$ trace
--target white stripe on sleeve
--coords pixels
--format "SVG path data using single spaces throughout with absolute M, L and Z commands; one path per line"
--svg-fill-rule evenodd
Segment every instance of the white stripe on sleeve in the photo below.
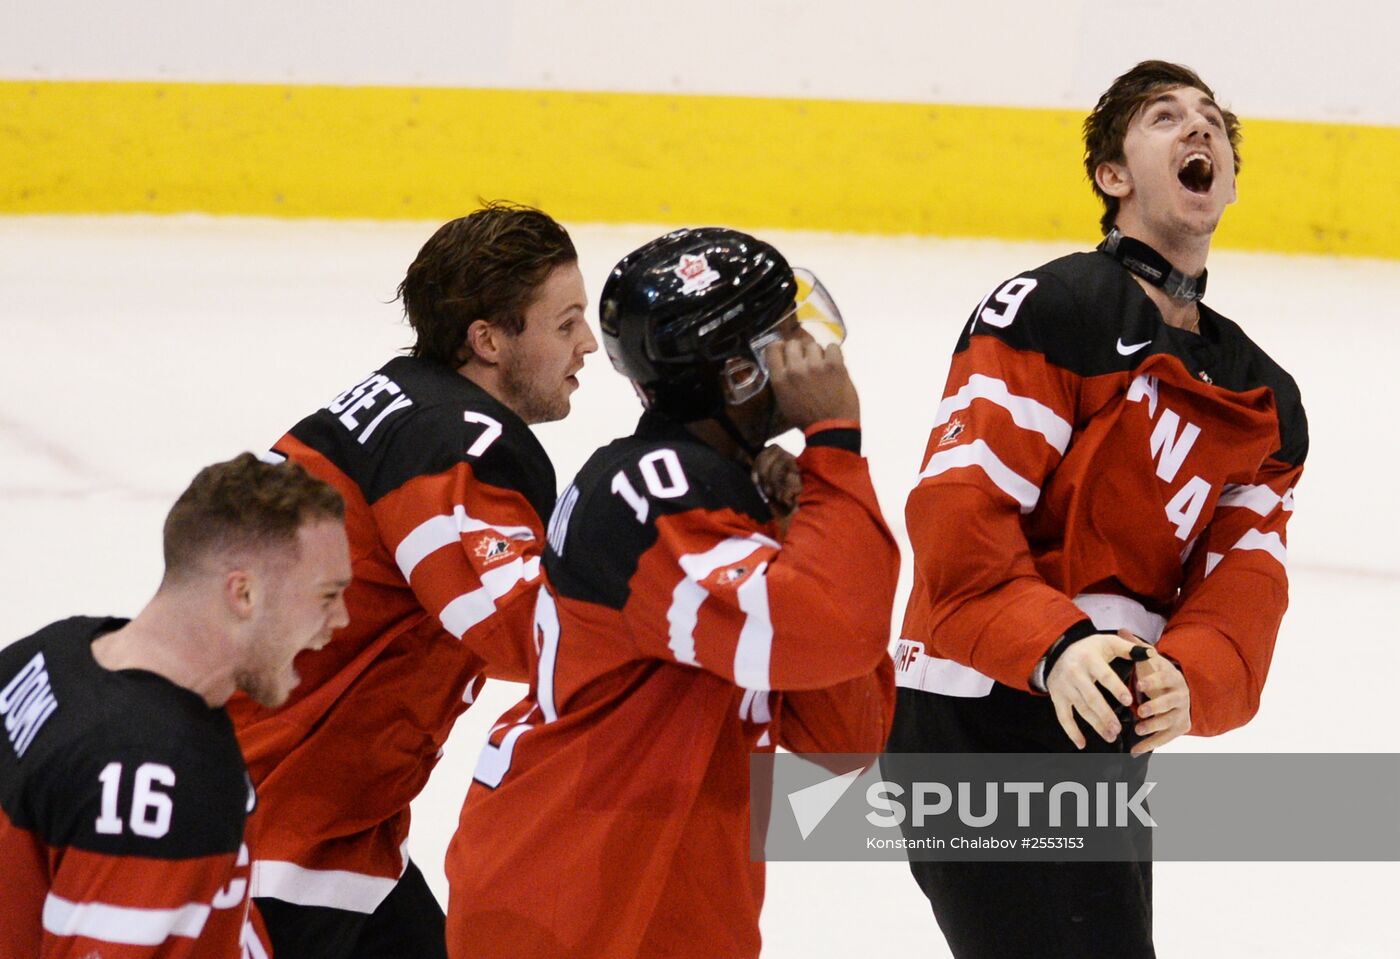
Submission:
M 686 575 L 673 590 L 672 601 L 667 613 L 669 628 L 668 645 L 677 661 L 691 665 L 699 665 L 695 655 L 694 631 L 700 606 L 708 594 L 700 582 L 717 569 L 741 561 L 762 547 L 779 548 L 779 544 L 768 537 L 755 533 L 747 537 L 730 537 L 703 553 L 687 554 L 680 557 L 679 564 Z M 765 618 L 767 613 L 766 580 L 763 586 L 762 605 Z M 748 611 L 741 598 L 741 610 Z M 769 628 L 769 644 L 771 647 L 771 622 Z M 764 666 L 766 688 L 766 662 Z
M 1017 502 L 1022 513 L 1029 513 L 1036 507 L 1040 493 L 1038 487 L 1008 467 L 983 440 L 979 440 L 935 454 L 920 475 L 920 481 L 936 476 L 953 469 L 974 466 L 979 467 L 999 489 Z
M 1258 550 L 1266 552 L 1272 556 L 1282 565 L 1286 568 L 1287 564 L 1287 551 L 1279 534 L 1275 532 L 1263 533 L 1257 530 L 1248 530 L 1232 548 L 1243 550 Z
M 309 869 L 288 861 L 272 860 L 255 860 L 252 867 L 252 897 L 274 898 L 302 906 L 324 907 L 372 915 L 397 884 L 398 879 L 358 873 L 345 870 L 323 870 Z
M 746 615 L 739 637 L 734 656 L 734 678 L 738 685 L 755 690 L 767 690 L 771 688 L 770 673 L 773 634 L 766 577 L 767 563 L 761 563 L 739 587 L 737 593 L 740 608 Z
M 1261 485 L 1229 484 L 1224 489 L 1218 503 L 1218 507 L 1238 507 L 1245 508 L 1266 517 L 1282 504 L 1283 499 L 1267 486 Z
M 395 560 L 405 579 L 409 580 L 414 569 L 425 558 L 439 549 L 459 541 L 464 533 L 492 530 L 509 539 L 529 541 L 535 538 L 530 527 L 497 525 L 469 516 L 462 505 L 456 505 L 452 514 L 438 515 L 422 522 L 403 538 L 395 550 Z
M 506 594 L 519 582 L 531 582 L 539 576 L 540 557 L 533 557 L 528 560 L 517 558 L 509 563 L 483 573 L 481 577 L 482 586 L 476 589 L 460 595 L 447 604 L 439 616 L 445 630 L 460 640 L 466 632 L 496 612 L 495 600 Z
M 976 373 L 970 376 L 966 384 L 954 394 L 944 399 L 938 408 L 933 428 L 946 424 L 955 413 L 967 408 L 976 399 L 984 399 L 1005 409 L 1018 427 L 1041 434 L 1052 447 L 1063 454 L 1072 436 L 1072 426 L 1048 406 L 1030 397 L 1012 393 L 1003 380 Z
M 42 913 L 42 924 L 45 931 L 56 936 L 80 936 L 119 945 L 156 946 L 174 935 L 195 939 L 201 934 L 211 910 L 208 904 L 191 903 L 177 908 L 163 909 L 124 907 L 97 902 L 73 902 L 49 892 L 45 900 Z

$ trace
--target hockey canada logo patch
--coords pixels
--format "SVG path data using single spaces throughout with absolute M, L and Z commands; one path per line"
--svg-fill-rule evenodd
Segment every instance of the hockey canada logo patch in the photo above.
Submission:
M 477 542 L 474 548 L 475 555 L 489 565 L 512 556 L 514 552 L 510 541 L 498 535 L 489 533 L 482 536 Z
M 965 425 L 960 419 L 955 417 L 949 422 L 942 435 L 938 443 L 939 446 L 944 446 L 955 442 L 962 434 L 965 430 Z
M 723 582 L 730 584 L 734 583 L 744 578 L 748 572 L 748 567 L 741 565 L 727 568 L 721 572 L 720 576 Z
M 680 292 L 684 294 L 703 292 L 721 278 L 718 272 L 710 268 L 705 255 L 683 254 L 673 272 L 684 282 Z
M 715 570 L 708 579 L 708 585 L 712 588 L 735 588 L 745 580 L 753 570 L 752 566 L 746 563 L 742 563 Z

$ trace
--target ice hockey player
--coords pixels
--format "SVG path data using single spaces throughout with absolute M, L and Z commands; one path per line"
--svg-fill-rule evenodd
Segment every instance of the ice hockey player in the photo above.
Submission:
M 6 735 L 0 743 L 0 955 L 11 957 L 150 959 L 266 959 L 268 946 L 250 909 L 245 821 L 256 800 L 224 703 L 237 688 L 268 708 L 283 703 L 298 680 L 292 661 L 301 650 L 321 648 L 348 619 L 342 595 L 352 576 L 340 496 L 293 464 L 270 465 L 246 454 L 202 470 L 170 510 L 164 529 L 165 573 L 156 595 L 134 619 L 74 617 L 53 624 L 0 651 L 0 710 Z
M 1105 208 L 1098 251 L 1069 255 L 1005 281 L 985 297 L 962 332 L 906 516 L 917 568 L 896 657 L 900 692 L 890 751 L 959 753 L 1094 750 L 1145 754 L 1188 732 L 1212 736 L 1245 724 L 1257 710 L 1287 597 L 1286 530 L 1309 441 L 1297 385 L 1235 323 L 1204 305 L 1207 253 L 1224 208 L 1236 198 L 1239 123 L 1192 70 L 1147 60 L 1114 81 L 1084 123 L 1087 172 Z M 1152 957 L 1151 862 L 1013 863 L 915 862 L 912 868 L 956 957 Z M 1152 650 L 1135 669 L 1139 706 L 1111 664 L 1143 653 Z
M 597 349 L 585 318 L 586 296 L 573 244 L 564 228 L 539 210 L 496 202 L 441 227 L 420 250 L 398 291 L 417 338 L 410 355 L 394 359 L 294 426 L 274 448 L 337 488 L 345 498 L 355 580 L 345 595 L 352 621 L 332 645 L 297 662 L 305 681 L 287 705 L 276 710 L 238 699 L 231 706 L 262 806 L 251 824 L 255 893 L 278 955 L 312 959 L 444 956 L 442 908 L 406 852 L 410 803 L 422 789 L 455 720 L 480 690 L 488 667 L 499 677 L 526 680 L 544 527 L 558 490 L 552 464 L 529 426 L 567 416 L 585 355 Z
M 563 494 L 550 521 L 545 580 L 535 618 L 540 651 L 530 696 L 501 720 L 483 751 L 449 854 L 448 954 L 463 957 L 757 957 L 764 870 L 749 854 L 749 755 L 782 745 L 796 751 L 869 751 L 881 745 L 894 700 L 887 627 L 898 566 L 897 547 L 881 516 L 860 449 L 859 404 L 838 344 L 845 327 L 823 287 L 766 243 L 731 229 L 673 231 L 625 257 L 612 272 L 601 297 L 601 328 L 611 362 L 637 386 L 647 408 L 635 432 L 597 451 Z M 798 503 L 785 536 L 750 473 L 764 442 L 792 427 L 805 432 Z

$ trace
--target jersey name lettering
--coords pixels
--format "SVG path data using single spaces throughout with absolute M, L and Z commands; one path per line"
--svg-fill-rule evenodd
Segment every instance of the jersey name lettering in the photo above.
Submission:
M 4 716 L 5 729 L 17 756 L 22 757 L 44 723 L 59 706 L 52 689 L 42 653 L 38 653 L 24 666 L 0 692 L 0 715 Z
M 330 412 L 337 415 L 339 422 L 352 432 L 361 430 L 356 440 L 363 445 L 387 417 L 396 411 L 412 406 L 412 400 L 402 394 L 401 388 L 382 373 L 375 373 L 365 380 L 336 397 L 326 408 Z M 387 404 L 379 398 L 382 393 L 391 398 Z M 362 417 L 373 414 L 366 424 L 361 422 Z
M 547 533 L 548 544 L 561 558 L 564 554 L 564 547 L 567 537 L 569 522 L 580 495 L 577 487 L 571 484 L 559 500 L 550 518 Z

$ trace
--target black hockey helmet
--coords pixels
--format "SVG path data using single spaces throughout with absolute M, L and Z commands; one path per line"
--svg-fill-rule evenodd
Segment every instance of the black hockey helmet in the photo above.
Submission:
M 601 297 L 600 322 L 605 348 L 614 367 L 633 382 L 646 405 L 683 422 L 717 416 L 727 403 L 739 403 L 757 394 L 768 383 L 762 348 L 777 338 L 776 329 L 791 315 L 824 331 L 823 342 L 840 341 L 845 335 L 840 315 L 819 282 L 807 271 L 793 269 L 775 247 L 740 231 L 713 227 L 676 230 L 652 241 L 620 260 L 605 283 Z

